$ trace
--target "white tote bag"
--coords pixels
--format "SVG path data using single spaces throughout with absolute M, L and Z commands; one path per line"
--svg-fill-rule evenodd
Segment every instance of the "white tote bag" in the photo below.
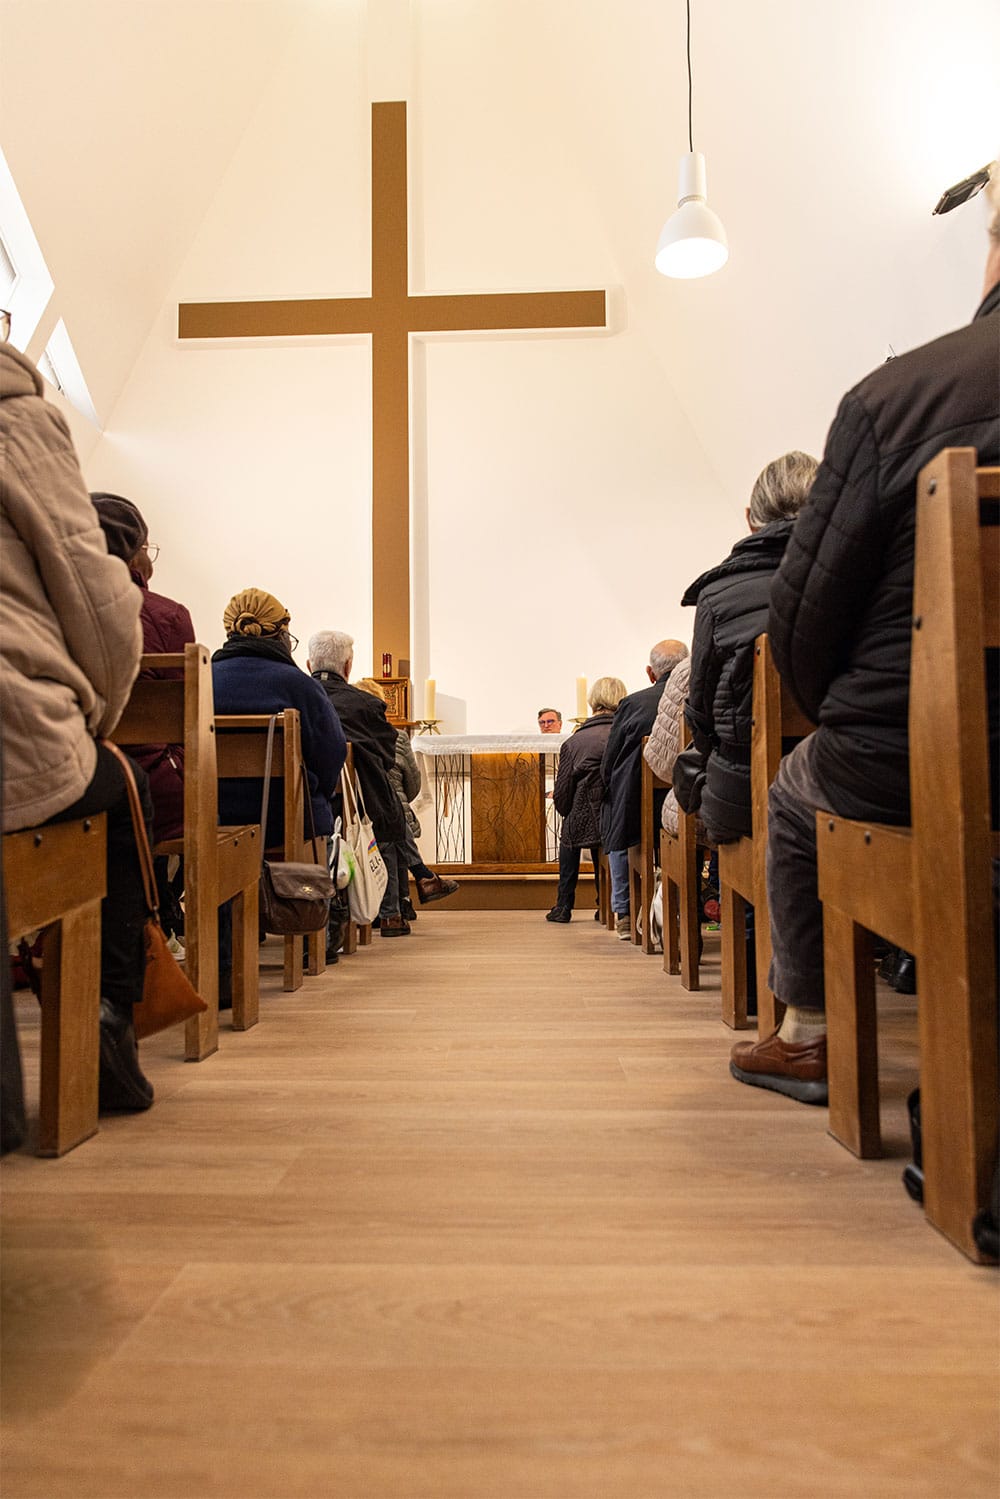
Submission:
M 355 867 L 354 876 L 348 887 L 348 898 L 351 917 L 361 925 L 368 925 L 378 914 L 388 881 L 388 874 L 373 831 L 372 824 L 366 813 L 360 785 L 355 786 L 344 768 L 341 779 L 345 827 L 343 839 L 352 853 Z

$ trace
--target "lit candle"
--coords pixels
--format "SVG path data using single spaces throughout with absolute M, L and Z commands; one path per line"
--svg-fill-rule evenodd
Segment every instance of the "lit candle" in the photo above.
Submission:
M 424 700 L 424 714 L 425 720 L 433 720 L 435 717 L 436 701 L 436 684 L 435 679 L 426 679 L 425 683 Z
M 586 719 L 588 715 L 587 688 L 587 678 L 579 675 L 576 680 L 576 716 L 581 719 Z

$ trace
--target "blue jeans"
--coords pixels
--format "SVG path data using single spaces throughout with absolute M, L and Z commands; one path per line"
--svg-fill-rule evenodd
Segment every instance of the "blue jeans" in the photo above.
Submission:
M 397 844 L 387 842 L 379 842 L 379 849 L 385 865 L 388 877 L 385 891 L 378 914 L 380 919 L 399 915 L 399 902 L 400 896 L 399 875 L 397 859 Z
M 630 899 L 628 850 L 621 851 L 608 851 L 608 858 L 612 889 L 612 909 L 615 915 L 628 915 L 630 911 Z

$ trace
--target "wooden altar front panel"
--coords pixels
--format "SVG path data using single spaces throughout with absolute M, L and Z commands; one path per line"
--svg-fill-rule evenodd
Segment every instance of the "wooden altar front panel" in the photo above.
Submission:
M 536 864 L 546 860 L 545 807 L 545 757 L 537 754 L 516 754 L 474 754 L 470 760 L 472 857 L 475 864 Z

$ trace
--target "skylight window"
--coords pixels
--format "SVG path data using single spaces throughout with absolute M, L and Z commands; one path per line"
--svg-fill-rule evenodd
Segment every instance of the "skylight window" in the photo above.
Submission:
M 100 425 L 96 411 L 71 341 L 64 322 L 60 319 L 52 333 L 43 355 L 39 358 L 38 367 L 44 378 L 69 400 L 71 404 L 96 426 Z
M 11 344 L 23 353 L 33 337 L 54 290 L 53 282 L 5 158 L 0 151 L 0 241 L 4 250 L 0 262 L 0 278 L 7 277 L 7 289 L 0 303 L 11 315 Z

